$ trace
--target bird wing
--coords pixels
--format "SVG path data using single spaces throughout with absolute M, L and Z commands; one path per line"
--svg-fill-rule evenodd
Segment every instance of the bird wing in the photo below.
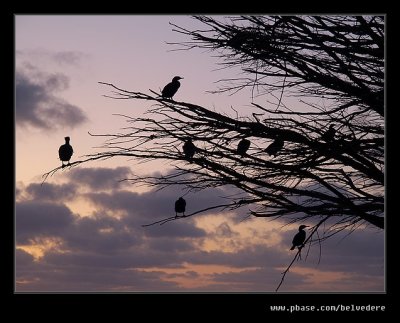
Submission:
M 294 237 L 292 242 L 294 246 L 302 245 L 306 237 L 306 233 L 303 231 L 301 231 L 297 233 Z
M 63 153 L 63 149 L 64 145 L 61 145 L 59 148 L 58 152 L 60 160 L 62 157 Z
M 272 143 L 264 150 L 268 153 L 274 152 L 275 148 L 276 150 L 276 145 L 275 142 Z
M 185 210 L 186 205 L 186 201 L 183 199 L 181 200 L 177 200 L 175 203 L 175 211 L 178 212 L 184 212 Z
M 167 84 L 162 91 L 162 96 L 165 97 L 169 98 L 170 97 L 172 98 L 177 91 L 180 86 L 180 83 L 178 82 L 172 82 L 168 84 Z
M 59 151 L 59 158 L 64 161 L 68 161 L 71 157 L 73 154 L 73 150 L 72 146 L 64 144 L 65 145 L 60 146 Z
M 161 93 L 163 94 L 161 95 L 166 95 L 170 92 L 171 92 L 172 83 L 168 83 L 163 89 Z
M 243 139 L 238 143 L 237 151 L 239 152 L 243 152 L 247 151 L 250 146 L 250 141 Z

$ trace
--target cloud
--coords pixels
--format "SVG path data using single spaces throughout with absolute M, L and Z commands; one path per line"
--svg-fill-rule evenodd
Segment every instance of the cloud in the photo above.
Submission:
M 67 183 L 59 184 L 54 183 L 18 185 L 21 197 L 16 204 L 16 229 L 17 245 L 26 249 L 16 251 L 17 291 L 188 291 L 273 291 L 280 280 L 282 271 L 291 261 L 294 253 L 289 251 L 291 239 L 298 229 L 289 230 L 269 227 L 262 219 L 254 219 L 254 227 L 250 221 L 237 223 L 234 211 L 228 214 L 217 211 L 149 227 L 141 227 L 144 224 L 175 215 L 173 208 L 176 198 L 185 194 L 178 188 L 170 188 L 156 192 L 152 191 L 139 194 L 128 190 L 129 186 L 115 185 L 118 180 L 129 176 L 130 170 L 126 167 L 113 168 L 73 169 L 64 179 Z M 322 259 L 318 265 L 319 245 L 312 246 L 309 255 L 296 263 L 286 278 L 282 291 L 324 291 L 334 288 L 338 291 L 364 290 L 365 286 L 370 290 L 381 291 L 383 287 L 383 235 L 369 229 L 354 231 L 349 237 L 339 242 L 344 235 L 340 234 L 322 244 Z M 229 190 L 211 189 L 198 193 L 185 195 L 189 213 L 226 201 L 220 197 L 229 194 Z M 46 241 L 46 238 L 53 238 L 60 242 L 57 247 L 42 249 L 42 256 L 34 259 L 29 253 L 27 246 Z M 77 210 L 73 211 L 66 204 L 78 198 L 91 202 L 94 211 L 87 216 L 81 216 Z
M 87 186 L 95 191 L 103 189 L 116 189 L 121 187 L 125 185 L 129 185 L 129 183 L 120 181 L 128 178 L 131 173 L 130 167 L 119 167 L 115 168 L 82 168 L 74 169 L 68 173 L 69 180 L 75 182 L 79 181 L 79 183 Z
M 62 261 L 55 261 L 51 262 L 51 256 L 46 260 L 35 262 L 30 262 L 29 267 L 24 265 L 22 257 L 27 255 L 22 251 L 17 249 L 16 266 L 17 277 L 16 279 L 17 291 L 26 291 L 41 292 L 45 291 L 56 292 L 72 292 L 91 291 L 95 292 L 104 291 L 109 292 L 152 291 L 168 291 L 180 289 L 177 283 L 169 281 L 160 280 L 160 271 L 148 272 L 140 270 L 125 268 L 99 266 L 95 263 L 90 263 L 91 258 L 84 264 L 80 264 L 74 259 L 72 259 L 67 256 L 61 259 L 71 261 L 71 263 L 66 263 Z
M 16 203 L 16 210 L 15 208 L 16 216 L 15 220 L 16 228 L 16 240 L 18 244 L 25 244 L 35 237 L 44 236 L 55 236 L 60 234 L 64 231 L 66 227 L 72 224 L 74 217 L 71 211 L 66 206 L 62 205 L 54 204 L 50 202 L 32 201 L 24 201 Z
M 219 265 L 228 266 L 232 266 L 236 268 L 257 267 L 266 267 L 275 268 L 284 265 L 287 258 L 286 255 L 272 247 L 268 247 L 260 245 L 255 245 L 234 252 L 214 251 L 205 252 L 207 251 L 198 250 L 190 254 L 186 255 L 186 261 L 195 264 Z
M 34 259 L 34 257 L 30 254 L 21 249 L 16 249 L 15 252 L 15 261 L 18 266 L 17 265 L 17 269 L 26 267 L 25 268 L 29 266 L 33 263 Z
M 125 253 L 127 249 L 134 247 L 141 243 L 142 239 L 142 233 L 129 229 L 124 222 L 110 216 L 103 214 L 95 214 L 94 216 L 88 217 L 77 218 L 72 225 L 66 228 L 60 235 L 65 242 L 67 248 L 74 250 L 78 250 L 83 253 L 92 253 L 104 255 L 105 254 Z
M 46 183 L 37 184 L 39 183 L 32 183 L 27 186 L 25 190 L 29 195 L 30 199 L 34 200 L 47 201 L 66 201 L 71 199 L 75 196 L 76 192 L 76 185 L 70 183 L 64 184 L 60 184 Z
M 333 239 L 329 239 L 322 244 L 321 259 L 319 267 L 324 270 L 334 270 L 346 272 L 362 272 L 369 275 L 382 276 L 383 280 L 384 252 L 384 232 L 378 232 L 372 229 L 365 228 L 354 231 L 351 235 L 346 236 L 347 233 L 340 233 Z M 310 256 L 310 261 L 316 263 L 319 254 L 318 250 L 319 246 L 313 246 L 314 251 Z
M 227 222 L 223 222 L 217 227 L 216 234 L 219 236 L 221 236 L 229 238 L 233 237 L 238 235 L 238 233 L 233 232 L 231 228 Z
M 125 190 L 121 190 L 110 192 L 90 192 L 84 196 L 97 205 L 109 210 L 116 210 L 125 212 L 127 214 L 135 214 L 135 219 L 133 224 L 145 224 L 170 217 L 175 215 L 174 206 L 175 202 L 183 193 L 180 188 L 170 188 L 159 191 L 154 190 L 141 194 Z M 189 194 L 184 197 L 186 201 L 186 214 L 190 214 L 204 209 L 208 207 L 226 203 L 226 200 L 221 197 L 227 194 L 224 190 L 210 188 L 210 189 L 195 193 Z M 211 210 L 200 214 L 198 216 L 214 213 L 219 211 Z
M 274 291 L 278 284 L 277 277 L 277 271 L 271 267 L 263 267 L 265 268 L 246 269 L 239 272 L 229 271 L 221 273 L 215 273 L 210 275 L 210 278 L 214 283 L 204 288 L 206 290 L 213 291 L 217 291 L 222 288 L 228 291 L 257 292 Z M 305 282 L 304 276 L 291 272 L 287 280 L 291 282 L 290 287 L 304 284 Z
M 15 189 L 15 196 L 17 200 L 20 195 L 22 191 L 22 189 L 20 187 L 16 186 Z
M 182 220 L 180 221 L 175 221 L 175 223 L 168 223 L 161 226 L 160 225 L 156 226 L 147 227 L 145 231 L 147 236 L 154 237 L 170 237 L 170 238 L 174 237 L 178 238 L 179 237 L 190 237 L 194 238 L 205 237 L 206 233 L 204 230 L 196 227 L 192 220 Z
M 58 65 L 67 66 L 82 67 L 83 63 L 90 56 L 84 52 L 78 51 L 59 51 L 55 52 L 43 49 L 30 49 L 28 50 L 16 50 L 16 55 L 19 60 L 33 60 L 36 62 L 40 62 L 45 61 L 47 64 L 52 62 Z
M 58 63 L 62 64 L 80 66 L 83 59 L 87 57 L 88 56 L 84 53 L 77 51 L 60 51 L 62 52 L 57 52 L 52 54 L 52 58 Z
M 178 239 L 170 239 L 172 238 L 168 236 L 166 237 L 162 237 L 158 236 L 157 239 L 150 239 L 148 243 L 148 248 L 155 251 L 164 253 L 167 252 L 188 252 L 193 251 L 194 247 L 192 243 L 188 243 L 188 241 L 187 240 L 176 238 Z
M 56 92 L 63 91 L 69 87 L 69 79 L 64 74 L 52 74 L 48 75 L 34 69 L 32 70 L 17 68 L 15 77 L 16 81 L 16 121 L 18 126 L 29 126 L 48 130 L 66 127 L 71 128 L 79 125 L 87 121 L 87 117 L 81 108 L 70 103 L 60 97 L 56 96 Z

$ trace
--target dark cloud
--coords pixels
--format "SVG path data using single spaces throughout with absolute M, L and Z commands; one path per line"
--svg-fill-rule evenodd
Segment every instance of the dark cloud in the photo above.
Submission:
M 158 191 L 152 191 L 141 194 L 123 190 L 111 192 L 88 193 L 84 196 L 97 205 L 109 210 L 116 210 L 123 211 L 130 215 L 134 224 L 145 224 L 162 219 L 175 216 L 174 205 L 176 200 L 183 195 L 181 190 L 172 187 L 171 189 Z M 225 196 L 225 192 L 219 189 L 210 189 L 193 194 L 189 194 L 184 197 L 186 201 L 186 214 L 190 214 L 204 209 L 211 206 L 227 203 L 221 196 Z M 212 210 L 199 214 L 198 216 L 215 213 L 219 211 Z
M 60 184 L 46 183 L 46 182 L 41 184 L 35 183 L 29 184 L 26 188 L 26 192 L 28 193 L 32 200 L 51 201 L 55 202 L 56 201 L 66 201 L 71 199 L 75 196 L 76 192 L 76 185 L 70 183 L 64 184 Z
M 148 248 L 155 251 L 164 252 L 184 252 L 186 251 L 193 252 L 194 247 L 192 243 L 188 242 L 188 240 L 176 238 L 177 239 L 172 239 L 169 237 L 157 237 L 157 239 L 150 239 L 148 242 Z
M 66 227 L 72 224 L 74 217 L 70 210 L 65 205 L 59 205 L 47 202 L 35 201 L 24 201 L 16 203 L 15 211 L 16 211 L 15 225 L 16 223 L 16 240 L 18 244 L 24 244 L 28 243 L 30 239 L 41 236 L 55 236 L 63 233 Z
M 275 268 L 269 267 L 263 267 L 265 268 L 246 269 L 239 272 L 228 271 L 223 273 L 210 274 L 210 279 L 216 283 L 204 287 L 205 290 L 214 291 L 222 288 L 228 291 L 262 292 L 274 291 L 279 283 L 278 272 Z M 292 287 L 305 284 L 304 276 L 291 272 L 287 279 L 286 283 L 290 282 L 290 286 Z
M 85 253 L 113 254 L 118 253 L 125 253 L 127 249 L 131 248 L 141 243 L 142 238 L 142 234 L 133 230 L 128 229 L 123 222 L 115 218 L 105 215 L 93 215 L 95 216 L 79 218 L 60 235 L 66 242 L 67 247 L 73 250 L 79 250 Z
M 198 250 L 189 254 L 185 255 L 185 261 L 198 265 L 202 264 L 213 265 L 232 266 L 237 268 L 256 267 L 275 267 L 284 266 L 286 261 L 290 261 L 288 257 L 279 250 L 278 250 L 273 247 L 268 247 L 261 245 L 253 245 L 253 246 L 233 252 L 211 251 L 209 252 Z
M 348 271 L 353 264 L 359 269 L 363 266 L 367 266 L 366 261 L 373 259 L 379 259 L 383 260 L 384 252 L 384 233 L 367 227 L 361 227 L 350 234 L 346 231 L 340 232 L 320 244 L 315 241 L 311 246 L 309 254 L 309 260 L 312 262 L 318 262 L 320 253 L 319 251 L 321 245 L 321 257 L 320 266 L 326 265 L 332 268 L 341 269 L 347 268 Z M 287 242 L 287 248 L 289 249 L 293 236 L 297 233 L 297 229 L 290 231 L 286 231 L 281 233 L 282 240 Z M 321 238 L 323 237 L 323 233 L 320 229 L 319 233 Z M 307 231 L 307 235 L 311 232 Z M 307 244 L 307 248 L 309 248 L 309 244 Z
M 152 250 L 143 245 L 132 246 L 129 250 L 116 250 L 112 253 L 100 250 L 90 250 L 83 244 L 80 249 L 72 249 L 75 251 L 65 254 L 53 252 L 49 252 L 43 257 L 42 261 L 48 264 L 69 267 L 83 267 L 100 268 L 109 269 L 107 268 L 122 269 L 148 268 L 159 267 L 180 267 L 182 264 L 182 257 L 177 253 L 170 251 L 166 252 L 158 250 Z
M 341 233 L 323 243 L 321 247 L 321 259 L 319 267 L 324 270 L 336 270 L 346 272 L 364 273 L 370 275 L 383 276 L 384 256 L 384 232 L 377 233 L 375 230 L 367 228 L 361 228 L 348 235 L 345 233 Z M 316 263 L 319 256 L 319 245 L 313 246 L 313 252 L 310 256 L 310 261 Z
M 197 212 L 206 208 L 227 203 L 225 196 L 233 194 L 231 190 L 216 188 L 212 188 L 198 192 L 188 194 L 179 187 L 172 187 L 162 190 L 152 190 L 148 192 L 139 194 L 125 189 L 135 184 L 128 181 L 121 181 L 130 177 L 131 171 L 129 167 L 119 167 L 115 168 L 77 168 L 68 173 L 67 177 L 70 182 L 88 187 L 92 190 L 83 196 L 96 205 L 110 211 L 122 211 L 129 215 L 132 220 L 132 225 L 140 224 L 145 224 L 172 216 L 175 216 L 174 206 L 176 200 L 183 195 L 186 202 L 186 214 Z M 215 213 L 219 209 L 201 213 L 197 216 Z
M 205 237 L 206 233 L 203 229 L 197 228 L 193 222 L 189 220 L 185 221 L 186 220 L 177 221 L 168 223 L 161 226 L 160 225 L 147 227 L 145 229 L 146 236 L 155 237 L 167 237 L 172 238 L 193 237 L 191 238 Z
M 15 261 L 17 269 L 30 266 L 33 262 L 34 260 L 33 256 L 21 249 L 16 249 L 15 252 Z
M 94 190 L 111 189 L 116 189 L 124 186 L 125 185 L 129 185 L 129 183 L 120 181 L 128 178 L 131 173 L 130 167 L 119 167 L 115 168 L 84 168 L 74 169 L 67 174 L 71 182 L 79 182 L 80 185 L 85 185 L 89 187 Z
M 15 196 L 17 200 L 20 195 L 22 191 L 22 189 L 18 187 L 15 187 Z
M 71 128 L 87 121 L 85 113 L 78 107 L 55 95 L 56 92 L 64 90 L 69 87 L 69 80 L 64 74 L 58 74 L 46 75 L 42 73 L 27 72 L 27 70 L 17 69 L 15 76 L 16 84 L 16 119 L 17 125 L 24 126 L 30 126 L 45 129 L 53 129 L 61 127 L 67 127 Z
M 195 291 L 273 291 L 280 280 L 282 271 L 291 261 L 294 253 L 289 251 L 291 240 L 298 228 L 286 231 L 275 229 L 274 234 L 282 239 L 282 245 L 260 244 L 261 233 L 254 237 L 259 241 L 244 246 L 236 226 L 233 228 L 228 220 L 207 231 L 196 226 L 195 218 L 188 218 L 148 227 L 141 225 L 175 215 L 173 202 L 184 193 L 178 188 L 147 192 L 141 194 L 118 188 L 115 184 L 120 178 L 129 176 L 129 168 L 122 167 L 114 169 L 77 169 L 70 171 L 65 184 L 31 184 L 26 187 L 18 186 L 24 199 L 16 203 L 16 228 L 18 244 L 25 244 L 43 237 L 58 237 L 62 242 L 61 249 L 46 250 L 43 257 L 33 262 L 33 257 L 21 250 L 16 251 L 17 291 L 158 291 L 172 291 L 187 290 L 178 284 L 167 280 L 204 281 Z M 368 290 L 382 291 L 383 287 L 383 235 L 371 229 L 356 231 L 342 241 L 344 234 L 337 235 L 322 244 L 322 259 L 318 265 L 319 245 L 312 246 L 309 255 L 296 262 L 293 268 L 306 270 L 304 275 L 292 270 L 287 276 L 282 291 L 329 290 L 330 286 L 338 291 L 362 290 L 364 281 Z M 187 214 L 226 201 L 220 197 L 229 194 L 228 190 L 212 189 L 198 193 L 185 195 L 188 205 Z M 78 196 L 85 198 L 97 208 L 88 218 L 76 215 L 62 202 L 72 200 Z M 321 274 L 335 272 L 341 275 L 340 281 L 316 283 L 310 270 Z M 219 251 L 205 251 L 200 248 L 207 239 L 216 243 L 224 244 Z M 226 270 L 208 274 L 197 271 L 196 266 L 223 266 Z M 222 251 L 226 246 L 231 251 Z
M 334 249 L 330 246 L 322 245 L 322 251 L 323 255 L 320 264 L 318 260 L 319 250 L 311 250 L 307 258 L 304 250 L 302 259 L 296 262 L 287 276 L 280 291 L 300 291 L 304 292 L 321 291 L 325 292 L 338 291 L 382 291 L 384 284 L 383 267 L 377 269 L 377 260 L 365 250 L 359 254 L 353 254 L 353 262 L 341 253 L 345 247 Z M 229 271 L 210 275 L 214 285 L 204 287 L 205 290 L 216 290 L 221 289 L 229 291 L 270 291 L 276 288 L 280 280 L 282 269 L 289 265 L 294 255 L 286 254 L 281 251 L 275 251 L 271 248 L 263 248 L 259 246 L 257 250 L 252 249 L 236 252 L 230 260 L 227 254 L 221 253 L 215 261 L 213 253 L 201 256 L 194 256 L 203 264 L 209 262 L 224 265 L 228 265 L 230 261 L 235 264 L 235 268 L 257 267 L 253 269 L 245 269 L 239 272 Z M 304 275 L 294 270 L 306 270 Z M 332 273 L 339 275 L 340 279 L 333 277 Z M 338 240 L 334 237 L 333 241 L 337 244 Z M 314 274 L 305 274 L 311 270 Z
M 65 90 L 69 88 L 69 79 L 65 75 L 58 73 L 56 74 L 52 74 L 45 76 L 42 77 L 42 81 L 48 92 L 57 92 Z
M 44 261 L 31 263 L 31 270 L 21 270 L 21 266 L 16 266 L 20 269 L 17 270 L 18 276 L 16 280 L 16 291 L 26 291 L 41 292 L 45 291 L 52 292 L 79 292 L 83 291 L 98 292 L 102 291 L 111 292 L 165 291 L 178 290 L 180 289 L 177 283 L 160 280 L 160 271 L 148 272 L 134 269 L 116 268 L 106 268 L 94 265 L 82 266 L 76 266 L 75 263 L 58 265 L 54 264 L 50 264 Z

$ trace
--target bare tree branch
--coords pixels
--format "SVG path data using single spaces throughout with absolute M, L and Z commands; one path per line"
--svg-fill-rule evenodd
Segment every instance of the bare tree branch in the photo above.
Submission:
M 71 163 L 70 168 L 89 161 L 118 157 L 129 157 L 140 163 L 162 160 L 174 168 L 174 172 L 168 174 L 136 175 L 127 181 L 160 189 L 181 185 L 192 192 L 231 185 L 242 192 L 241 196 L 230 196 L 226 204 L 208 207 L 183 217 L 187 217 L 211 210 L 251 205 L 247 215 L 284 220 L 288 223 L 309 221 L 316 224 L 307 241 L 320 243 L 342 230 L 352 230 L 360 224 L 384 229 L 384 134 L 384 17 L 376 16 L 235 16 L 224 19 L 202 16 L 193 17 L 204 25 L 204 29 L 191 30 L 172 24 L 175 31 L 188 37 L 188 41 L 173 45 L 182 50 L 197 48 L 213 51 L 221 59 L 221 68 L 239 67 L 243 72 L 243 76 L 220 80 L 214 92 L 232 94 L 247 88 L 251 89 L 250 107 L 217 111 L 193 103 L 164 98 L 158 93 L 150 89 L 149 94 L 125 90 L 111 83 L 98 82 L 112 90 L 107 98 L 133 100 L 151 105 L 141 117 L 123 116 L 127 124 L 120 133 L 93 135 L 106 138 L 101 152 L 85 156 L 84 160 Z M 196 147 L 194 155 L 189 158 L 181 148 L 189 138 Z M 277 289 L 281 286 L 288 271 L 300 255 L 300 249 L 287 268 Z M 316 229 L 329 219 L 329 227 L 321 237 Z M 240 153 L 239 144 L 245 138 L 251 145 Z M 178 218 L 169 217 L 146 225 L 163 224 Z M 63 168 L 59 167 L 43 175 L 44 181 Z M 318 239 L 309 241 L 316 232 Z
M 277 287 L 275 291 L 278 292 L 278 291 L 280 287 L 283 283 L 287 273 L 288 273 L 295 261 L 301 258 L 301 252 L 303 247 L 299 247 L 295 255 L 292 260 L 282 274 L 281 280 Z M 313 227 L 312 226 L 312 231 L 308 237 L 306 239 L 303 244 L 304 247 L 306 245 L 309 240 L 310 242 L 312 238 L 315 233 L 319 234 L 318 233 L 318 229 L 325 221 L 329 219 L 329 217 L 325 217 Z M 317 240 L 320 241 L 320 239 Z

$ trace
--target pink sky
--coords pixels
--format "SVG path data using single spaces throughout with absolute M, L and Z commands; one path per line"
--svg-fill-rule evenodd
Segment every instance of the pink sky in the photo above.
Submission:
M 141 225 L 170 215 L 179 190 L 169 189 L 157 193 L 140 191 L 133 185 L 118 184 L 118 180 L 125 178 L 133 172 L 146 173 L 169 170 L 160 164 L 138 165 L 132 161 L 121 159 L 95 163 L 56 174 L 40 187 L 42 174 L 60 165 L 57 152 L 65 137 L 70 135 L 74 153 L 72 160 L 93 152 L 102 142 L 101 138 L 88 136 L 88 131 L 95 133 L 114 133 L 125 125 L 123 120 L 112 113 L 140 116 L 149 106 L 141 102 L 113 100 L 103 97 L 110 90 L 97 81 L 111 82 L 124 89 L 146 92 L 150 89 L 159 90 L 176 75 L 184 77 L 176 97 L 182 101 L 191 102 L 226 112 L 232 106 L 245 115 L 249 108 L 250 93 L 245 91 L 232 96 L 209 94 L 205 92 L 216 88 L 215 82 L 224 77 L 237 76 L 238 70 L 218 70 L 217 60 L 211 53 L 198 51 L 170 51 L 177 48 L 165 43 L 189 40 L 172 30 L 168 22 L 194 29 L 199 24 L 188 16 L 132 16 L 16 15 L 15 22 L 17 99 L 16 110 L 16 177 L 17 185 L 16 208 L 16 291 L 269 291 L 274 291 L 280 280 L 282 270 L 291 260 L 290 241 L 298 226 L 285 226 L 280 222 L 269 222 L 264 219 L 243 220 L 246 210 L 224 213 L 210 213 L 182 221 L 175 221 L 164 226 L 145 228 Z M 309 259 L 298 264 L 287 277 L 281 291 L 384 291 L 384 233 L 371 229 L 357 231 L 345 239 L 339 235 L 324 243 L 321 262 L 318 266 L 319 247 L 312 249 Z M 218 203 L 219 197 L 231 191 L 223 190 L 206 191 L 187 197 L 188 207 L 193 211 L 205 205 Z

